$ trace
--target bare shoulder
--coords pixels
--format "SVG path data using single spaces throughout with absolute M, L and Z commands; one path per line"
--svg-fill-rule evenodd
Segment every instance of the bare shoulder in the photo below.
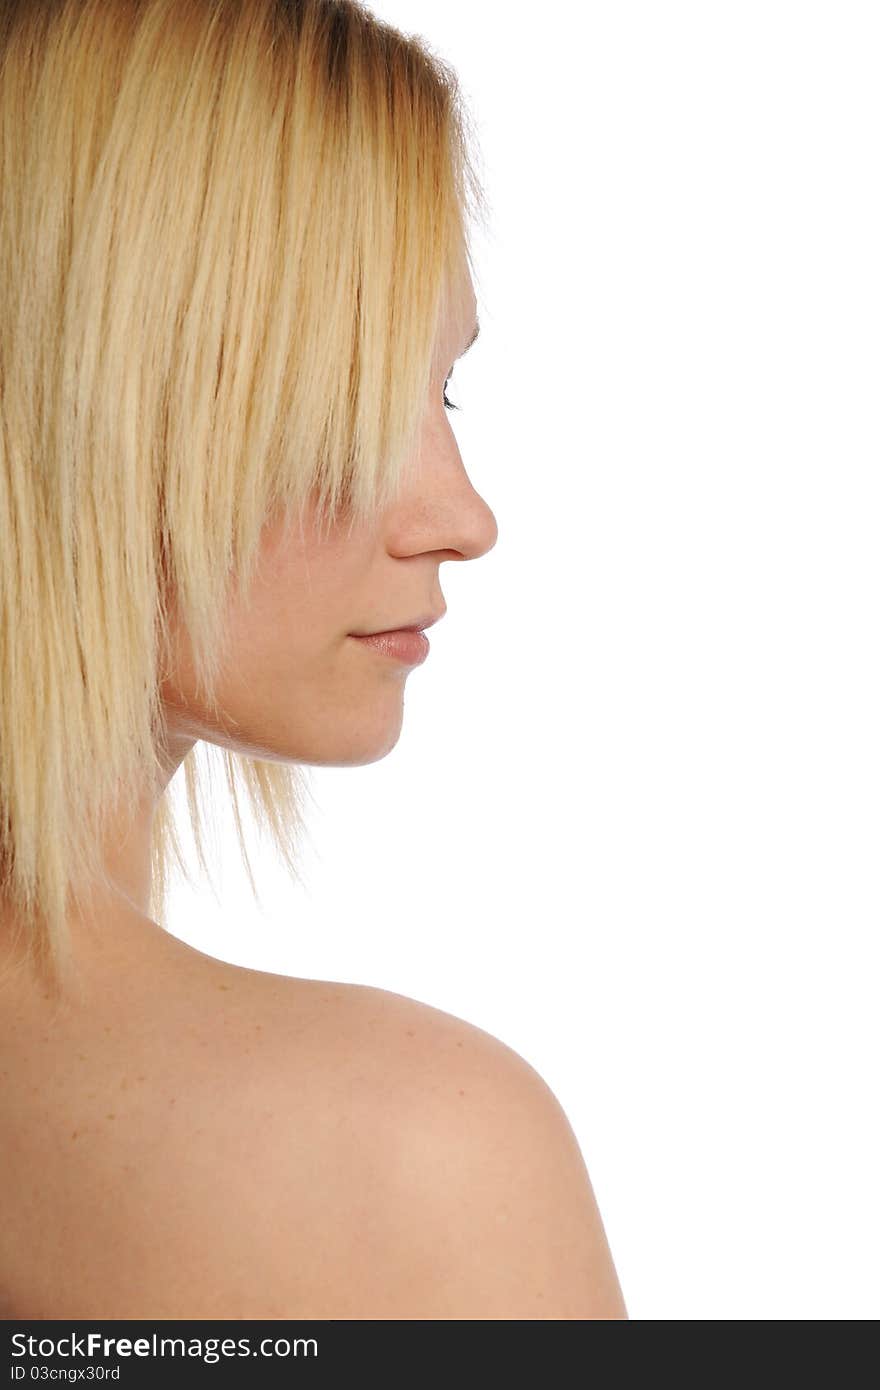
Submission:
M 418 1248 L 424 1255 L 398 1292 L 399 1316 L 461 1319 L 626 1318 L 626 1309 L 586 1165 L 569 1121 L 552 1089 L 522 1056 L 494 1036 L 458 1018 L 412 1001 L 389 1006 L 410 1013 L 415 1030 L 423 1029 L 422 1045 L 400 1059 L 406 1084 L 405 1103 L 392 1115 L 386 1139 L 397 1159 L 395 1200 L 419 1232 Z
M 302 1104 L 285 1111 L 282 1168 L 275 1163 L 265 1177 L 278 1211 L 276 1270 L 290 1297 L 286 1316 L 436 1319 L 626 1318 L 627 1314 L 587 1169 L 571 1126 L 551 1088 L 525 1059 L 495 1036 L 448 1013 L 389 991 L 360 986 L 297 982 L 321 1006 L 311 1022 L 313 1049 L 306 1055 L 281 1028 L 273 1086 L 279 1098 L 291 1079 Z M 312 1258 L 305 1269 L 291 1261 L 290 1235 L 307 1230 Z
M 6 1082 L 0 1089 L 0 1135 L 16 1136 L 0 1149 L 4 1234 L 0 1246 L 0 1301 L 21 1318 L 372 1319 L 626 1317 L 584 1161 L 558 1101 L 529 1063 L 498 1039 L 452 1015 L 386 990 L 251 971 L 183 954 L 161 981 L 132 995 L 107 995 L 99 1009 L 49 1030 L 38 1011 L 4 1032 Z

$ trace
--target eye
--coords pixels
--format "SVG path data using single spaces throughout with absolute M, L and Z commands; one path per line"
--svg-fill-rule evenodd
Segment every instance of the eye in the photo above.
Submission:
M 443 401 L 443 405 L 448 410 L 458 410 L 460 407 L 447 399 L 446 392 L 446 387 L 448 384 L 448 377 L 447 380 L 444 384 Z

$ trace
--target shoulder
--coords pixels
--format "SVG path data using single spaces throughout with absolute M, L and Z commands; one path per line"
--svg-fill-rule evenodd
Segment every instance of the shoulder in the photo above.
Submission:
M 557 1098 L 538 1072 L 517 1052 L 487 1032 L 441 1010 L 386 990 L 298 981 L 320 1009 L 311 1017 L 311 1051 L 282 1046 L 271 1069 L 276 1100 L 291 1085 L 300 1102 L 282 1117 L 281 1167 L 273 1160 L 267 1186 L 281 1218 L 275 1227 L 283 1258 L 274 1264 L 284 1280 L 284 1247 L 291 1231 L 309 1229 L 312 1248 L 322 1250 L 314 1274 L 320 1287 L 331 1284 L 330 1312 L 305 1311 L 295 1316 L 379 1318 L 619 1318 L 627 1316 L 596 1201 L 577 1140 Z M 290 1268 L 293 1301 L 309 1309 L 301 1272 Z
M 18 1055 L 30 1058 L 0 1099 L 0 1128 L 16 1133 L 0 1164 L 7 1199 L 0 1286 L 16 1316 L 223 1319 L 626 1317 L 583 1161 L 556 1097 L 524 1059 L 491 1035 L 443 1011 L 383 990 L 197 963 L 148 1007 L 112 999 L 102 1014 L 47 1050 L 17 1038 Z M 34 1173 L 41 1176 L 41 1202 L 31 1202 Z
M 587 1169 L 574 1132 L 555 1094 L 539 1073 L 516 1051 L 492 1035 L 457 1018 L 422 1005 L 413 1005 L 414 1017 L 423 1019 L 425 1051 L 415 1053 L 407 1067 L 411 1090 L 406 1106 L 395 1112 L 387 1140 L 399 1156 L 394 1199 L 420 1231 L 420 1248 L 425 1254 L 404 1295 L 415 1317 L 506 1319 L 626 1317 L 625 1308 Z

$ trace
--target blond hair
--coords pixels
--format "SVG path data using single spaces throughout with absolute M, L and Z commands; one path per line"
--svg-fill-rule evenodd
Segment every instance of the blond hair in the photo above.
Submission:
M 420 36 L 405 36 L 351 0 L 4 0 L 0 15 L 0 887 L 26 929 L 28 949 L 60 982 L 69 971 L 68 896 L 106 879 L 97 847 L 159 774 L 161 654 L 168 634 L 167 591 L 193 644 L 196 679 L 213 702 L 230 574 L 246 589 L 254 575 L 262 526 L 281 510 L 288 518 L 312 503 L 322 528 L 347 513 L 356 524 L 393 500 L 414 457 L 437 329 L 450 285 L 472 266 L 469 221 L 485 212 L 485 200 L 469 148 L 472 139 L 457 77 Z M 223 751 L 241 851 L 254 886 L 237 806 L 236 771 L 241 774 L 253 811 L 295 875 L 304 769 Z M 170 852 L 186 873 L 167 789 L 158 798 L 153 822 L 151 916 L 166 915 Z M 204 869 L 195 747 L 183 761 L 190 821 Z

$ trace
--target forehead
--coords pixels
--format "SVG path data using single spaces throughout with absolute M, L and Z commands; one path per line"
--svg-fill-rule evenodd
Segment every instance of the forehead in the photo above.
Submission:
M 464 325 L 469 331 L 472 327 L 476 316 L 477 308 L 476 296 L 470 275 L 468 272 L 456 283 L 452 297 L 452 303 L 453 311 L 458 321 L 459 326 Z
M 438 333 L 441 348 L 446 354 L 459 355 L 471 340 L 477 315 L 477 303 L 473 285 L 469 273 L 456 281 L 451 288 L 447 287 L 442 304 Z

